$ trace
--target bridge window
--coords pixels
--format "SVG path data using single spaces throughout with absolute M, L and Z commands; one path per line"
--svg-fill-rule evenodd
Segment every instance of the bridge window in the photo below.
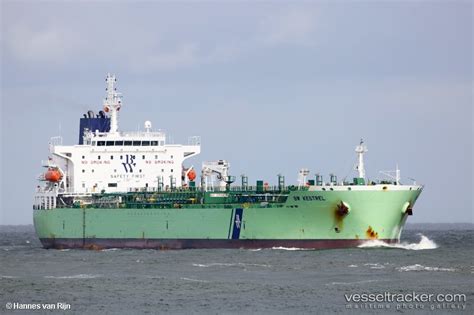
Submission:
M 158 141 L 151 141 L 151 145 L 154 146 L 158 146 Z
M 123 146 L 124 142 L 125 141 L 115 141 L 115 146 Z
M 106 146 L 114 146 L 114 141 L 106 141 Z
M 85 171 L 86 170 L 82 169 L 82 173 L 85 173 Z
M 105 141 L 98 141 L 97 144 L 97 146 L 105 146 Z
M 124 145 L 127 146 L 131 146 L 132 145 L 132 141 L 124 141 Z
M 140 146 L 141 145 L 141 141 L 133 141 L 133 146 Z
M 108 183 L 108 187 L 117 187 L 117 183 Z
M 142 146 L 150 146 L 150 141 L 142 141 Z

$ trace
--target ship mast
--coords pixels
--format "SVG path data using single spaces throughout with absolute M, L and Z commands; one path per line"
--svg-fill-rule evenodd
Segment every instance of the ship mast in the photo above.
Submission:
M 357 147 L 356 145 L 355 151 L 358 155 L 358 165 L 356 165 L 356 170 L 358 171 L 359 177 L 365 179 L 365 174 L 364 157 L 364 153 L 368 151 L 368 150 L 363 141 L 363 139 L 361 139 L 360 143 Z
M 116 80 L 115 75 L 111 75 L 109 72 L 106 79 L 107 85 L 106 92 L 107 90 L 107 95 L 104 101 L 104 111 L 110 114 L 110 119 L 111 123 L 110 128 L 110 133 L 118 133 L 118 111 L 120 110 L 122 102 L 122 97 L 121 93 L 116 92 L 115 84 Z

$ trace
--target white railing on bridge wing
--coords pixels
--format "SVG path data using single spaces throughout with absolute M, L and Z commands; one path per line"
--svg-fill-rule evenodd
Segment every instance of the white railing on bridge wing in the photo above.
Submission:
M 51 137 L 50 140 L 50 145 L 55 146 L 61 146 L 63 142 L 63 140 L 61 136 L 54 136 L 56 137 Z
M 188 145 L 200 145 L 201 143 L 201 137 L 199 136 L 193 136 L 188 138 Z

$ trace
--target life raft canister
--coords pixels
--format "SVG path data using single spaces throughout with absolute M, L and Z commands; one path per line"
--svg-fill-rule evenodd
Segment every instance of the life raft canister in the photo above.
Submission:
M 195 173 L 194 169 L 193 169 L 189 171 L 187 175 L 189 180 L 192 181 L 194 181 L 196 178 L 196 171 Z

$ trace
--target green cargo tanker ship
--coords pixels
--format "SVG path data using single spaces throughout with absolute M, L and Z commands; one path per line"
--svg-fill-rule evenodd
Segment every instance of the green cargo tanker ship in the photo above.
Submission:
M 365 175 L 364 155 L 367 150 L 362 141 L 356 148 L 358 159 L 356 166 L 357 175 L 349 182 L 339 182 L 333 174 L 327 183 L 319 173 L 312 179 L 308 179 L 309 169 L 300 169 L 297 186 L 286 186 L 284 176 L 278 174 L 278 184 L 274 187 L 259 179 L 254 187 L 249 185 L 247 176 L 242 175 L 238 187 L 234 183 L 236 177 L 229 175 L 229 163 L 224 160 L 202 162 L 200 182 L 196 184 L 197 172 L 194 167 L 185 167 L 183 161 L 200 153 L 200 137 L 190 137 L 187 145 L 168 144 L 165 132 L 152 130 L 151 122 L 145 122 L 145 130 L 138 132 L 118 132 L 118 112 L 122 105 L 121 96 L 115 89 L 115 76 L 107 75 L 107 94 L 102 111 L 96 116 L 91 110 L 80 120 L 79 145 L 64 146 L 60 137 L 51 138 L 49 159 L 42 164 L 47 170 L 38 177 L 43 184 L 37 187 L 33 208 L 34 223 L 37 234 L 45 248 L 83 248 L 87 249 L 126 248 L 180 249 L 189 248 L 254 248 L 291 247 L 316 249 L 354 247 L 368 240 L 378 239 L 388 242 L 398 242 L 407 217 L 413 213 L 413 207 L 423 187 L 419 185 L 401 185 L 398 167 L 394 174 L 386 172 L 389 180 L 368 182 Z

